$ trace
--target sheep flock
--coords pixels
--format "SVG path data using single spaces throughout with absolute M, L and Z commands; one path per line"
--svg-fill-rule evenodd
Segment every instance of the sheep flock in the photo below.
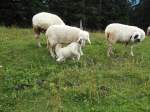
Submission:
M 41 33 L 45 33 L 47 41 L 47 48 L 53 58 L 55 58 L 57 62 L 61 62 L 64 61 L 69 58 L 75 60 L 76 58 L 79 62 L 81 56 L 83 55 L 82 49 L 85 45 L 87 41 L 90 45 L 91 44 L 89 32 L 84 30 L 83 29 L 67 25 L 66 25 L 60 17 L 54 14 L 49 13 L 45 12 L 41 12 L 33 16 L 32 21 L 33 29 L 37 46 L 40 47 L 41 47 L 40 40 L 40 35 Z M 107 41 L 108 47 L 107 52 L 107 56 L 110 56 L 114 54 L 113 51 L 113 45 L 117 43 L 121 43 L 125 45 L 125 46 L 129 46 L 131 47 L 131 51 L 130 52 L 131 56 L 134 56 L 133 50 L 133 46 L 141 42 L 145 39 L 145 31 L 140 28 L 136 26 L 127 25 L 119 23 L 112 23 L 108 25 L 107 25 L 105 29 L 105 37 Z M 147 31 L 147 35 L 149 35 L 150 33 L 150 27 L 148 27 Z

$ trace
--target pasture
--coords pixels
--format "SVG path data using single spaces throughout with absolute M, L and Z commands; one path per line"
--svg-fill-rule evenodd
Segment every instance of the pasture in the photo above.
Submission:
M 13 27 L 11 28 L 0 27 L 0 112 L 150 112 L 150 37 L 147 37 L 144 41 L 137 45 L 134 49 L 135 56 L 131 57 L 129 54 L 130 49 L 125 47 L 120 44 L 115 45 L 115 54 L 110 58 L 106 57 L 106 52 L 107 46 L 106 41 L 104 37 L 104 33 L 92 33 L 90 34 L 92 45 L 86 44 L 83 50 L 84 54 L 79 62 L 68 60 L 65 62 L 60 64 L 50 57 L 50 55 L 46 47 L 46 40 L 44 35 L 42 35 L 42 48 L 37 48 L 36 46 L 34 37 L 32 29 L 22 29 Z

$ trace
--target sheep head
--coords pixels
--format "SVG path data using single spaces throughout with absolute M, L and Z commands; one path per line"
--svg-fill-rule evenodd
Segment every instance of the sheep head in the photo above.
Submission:
M 145 37 L 145 34 L 142 32 L 135 32 L 131 35 L 131 39 L 130 39 L 132 43 L 137 43 L 143 41 Z
M 91 44 L 91 42 L 89 38 L 89 32 L 85 31 L 80 31 L 78 40 L 76 41 L 79 42 L 81 40 L 88 41 L 89 44 Z

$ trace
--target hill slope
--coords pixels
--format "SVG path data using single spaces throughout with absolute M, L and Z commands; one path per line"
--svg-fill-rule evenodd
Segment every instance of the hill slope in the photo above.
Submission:
M 128 55 L 129 49 L 124 49 L 124 46 L 119 44 L 115 46 L 115 55 L 111 58 L 106 58 L 106 43 L 103 33 L 91 33 L 91 37 L 92 45 L 87 45 L 84 49 L 84 54 L 79 62 L 75 62 L 71 60 L 66 61 L 65 63 L 59 64 L 55 60 L 51 58 L 46 48 L 46 44 L 45 39 L 43 34 L 42 37 L 42 48 L 37 48 L 35 45 L 35 41 L 33 37 L 33 33 L 31 29 L 27 29 L 11 28 L 0 27 L 0 65 L 3 67 L 0 67 L 0 111 L 3 112 L 55 112 L 59 111 L 64 112 L 150 112 L 150 49 L 150 38 L 146 38 L 145 41 L 137 46 L 134 51 L 135 53 L 135 58 Z

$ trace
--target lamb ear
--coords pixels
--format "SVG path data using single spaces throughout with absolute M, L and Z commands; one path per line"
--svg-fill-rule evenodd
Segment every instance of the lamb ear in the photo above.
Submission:
M 82 39 L 78 38 L 77 42 L 78 42 Z
M 80 39 L 78 42 L 81 46 L 82 45 L 82 41 L 84 41 Z

